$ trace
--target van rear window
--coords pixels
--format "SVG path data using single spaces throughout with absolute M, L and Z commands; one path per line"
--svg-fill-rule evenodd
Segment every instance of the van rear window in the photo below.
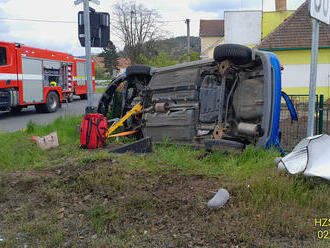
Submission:
M 7 59 L 6 48 L 4 47 L 0 47 L 0 66 L 5 65 L 7 65 Z

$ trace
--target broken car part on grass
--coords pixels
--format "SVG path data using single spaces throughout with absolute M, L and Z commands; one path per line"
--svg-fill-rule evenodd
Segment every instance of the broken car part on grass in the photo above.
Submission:
M 39 137 L 40 136 L 35 136 L 30 140 L 35 141 L 35 142 L 38 147 L 43 150 L 47 150 L 58 147 L 59 145 L 58 136 L 56 131 L 45 136 Z
M 206 204 L 209 209 L 214 209 L 212 210 L 218 209 L 222 207 L 226 204 L 230 197 L 230 195 L 228 191 L 226 189 L 222 188 L 217 191 L 219 192 L 214 192 L 215 194 L 213 198 L 209 200 Z
M 258 50 L 235 44 L 226 44 L 217 46 L 214 52 L 214 59 L 201 60 L 162 68 L 154 68 L 138 65 L 128 67 L 126 73 L 120 75 L 112 81 L 101 98 L 98 107 L 98 112 L 113 118 L 123 116 L 133 108 L 140 101 L 143 107 L 140 113 L 130 116 L 124 124 L 124 131 L 137 131 L 136 135 L 138 138 L 151 137 L 154 142 L 164 142 L 182 144 L 186 144 L 211 148 L 242 149 L 247 145 L 251 144 L 261 147 L 280 146 L 279 124 L 281 103 L 281 66 L 277 57 L 272 53 Z M 292 116 L 296 116 L 293 105 L 289 105 Z
M 312 176 L 324 178 L 330 181 L 330 160 L 329 156 L 330 150 L 330 136 L 325 134 L 309 137 L 302 140 L 298 143 L 291 153 L 288 154 L 284 157 L 277 161 L 278 163 L 278 168 L 283 170 L 284 169 L 291 174 L 303 174 L 307 176 Z

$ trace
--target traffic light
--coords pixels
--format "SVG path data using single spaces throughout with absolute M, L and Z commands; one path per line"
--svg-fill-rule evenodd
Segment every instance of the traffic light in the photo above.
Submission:
M 107 47 L 110 40 L 110 17 L 109 13 L 105 12 L 95 12 L 95 10 L 91 8 L 90 9 L 90 25 L 91 43 L 91 47 Z M 79 10 L 78 15 L 78 36 L 80 43 L 82 47 L 85 47 L 84 21 L 84 12 Z

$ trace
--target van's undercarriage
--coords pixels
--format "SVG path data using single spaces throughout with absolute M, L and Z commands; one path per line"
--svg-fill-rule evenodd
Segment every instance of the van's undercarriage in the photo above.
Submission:
M 108 87 L 99 104 L 98 109 L 101 113 L 109 112 L 109 107 L 112 102 L 114 93 L 119 85 L 126 81 L 122 90 L 121 116 L 136 104 L 141 102 L 143 106 L 142 112 L 128 119 L 125 125 L 126 130 L 140 130 L 140 136 L 152 137 L 153 142 L 168 142 L 211 146 L 225 146 L 235 148 L 242 148 L 247 144 L 254 144 L 260 146 L 265 146 L 270 134 L 272 115 L 272 93 L 274 89 L 274 83 L 270 64 L 265 53 L 257 50 L 253 51 L 243 46 L 227 44 L 218 47 L 215 51 L 214 59 L 191 62 L 168 67 L 155 69 L 142 66 L 133 66 L 127 70 L 127 74 L 114 80 Z

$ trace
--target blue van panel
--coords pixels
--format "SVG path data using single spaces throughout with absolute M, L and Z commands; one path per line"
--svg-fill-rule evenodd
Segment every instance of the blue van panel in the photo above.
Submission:
M 298 117 L 293 104 L 291 100 L 288 95 L 284 92 L 282 90 L 282 96 L 284 99 L 288 108 L 292 120 L 298 121 Z
M 281 99 L 281 66 L 277 56 L 276 55 L 272 53 L 268 53 L 272 67 L 274 88 L 273 89 L 274 96 L 273 99 L 273 113 L 272 126 L 271 135 L 269 139 L 266 144 L 266 147 L 275 146 L 279 143 L 279 123 L 280 119 Z

